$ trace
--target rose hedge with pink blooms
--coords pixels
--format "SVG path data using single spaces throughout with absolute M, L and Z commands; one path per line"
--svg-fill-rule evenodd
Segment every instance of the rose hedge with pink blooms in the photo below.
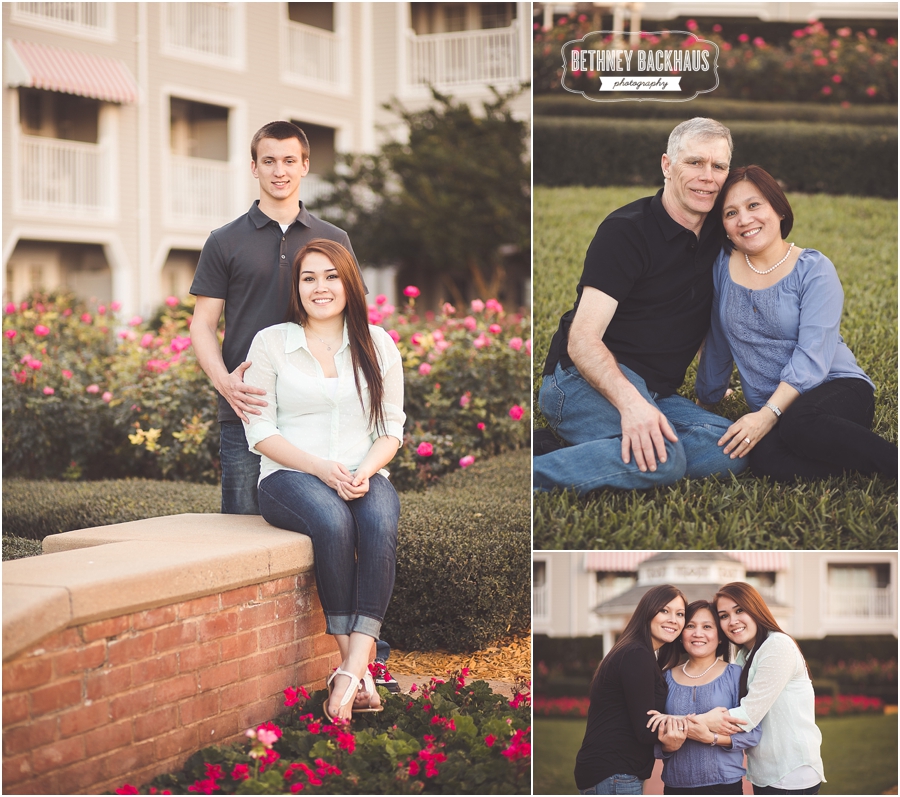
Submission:
M 181 772 L 158 776 L 150 784 L 138 788 L 128 782 L 115 791 L 119 794 L 294 794 L 307 792 L 331 794 L 527 794 L 531 792 L 530 702 L 527 683 L 518 684 L 513 700 L 493 692 L 485 681 L 466 682 L 467 670 L 418 686 L 411 694 L 390 695 L 385 689 L 379 690 L 385 707 L 382 713 L 357 715 L 350 724 L 326 721 L 321 707 L 328 694 L 323 689 L 309 696 L 303 687 L 285 689 L 287 714 L 248 730 L 248 743 L 202 749 L 190 758 Z
M 196 361 L 188 335 L 194 300 L 169 297 L 149 322 L 133 316 L 125 327 L 110 307 L 82 304 L 70 296 L 58 295 L 6 306 L 3 321 L 3 473 L 26 478 L 111 478 L 129 476 L 215 483 L 219 477 L 215 392 Z M 388 328 L 403 354 L 406 373 L 406 443 L 389 469 L 397 489 L 419 488 L 468 462 L 527 445 L 531 424 L 526 411 L 530 387 L 530 322 L 523 313 L 506 313 L 496 300 L 489 300 L 463 317 L 447 304 L 441 316 L 415 313 L 416 286 L 406 287 L 407 304 L 397 310 L 380 295 L 370 307 L 370 321 Z M 509 413 L 515 405 L 524 408 L 518 419 Z
M 740 35 L 733 41 L 728 41 L 716 30 L 704 30 L 690 19 L 686 27 L 700 39 L 713 42 L 719 47 L 718 62 L 719 84 L 712 93 L 717 98 L 736 98 L 752 100 L 868 104 L 897 102 L 897 38 L 890 36 L 881 37 L 875 29 L 843 27 L 830 31 L 821 21 L 797 27 L 787 45 L 772 45 L 759 36 Z M 534 30 L 533 68 L 535 93 L 564 92 L 561 82 L 563 72 L 561 48 L 567 42 L 578 39 L 593 30 L 591 20 L 583 16 L 562 21 L 546 32 L 538 26 Z M 682 45 L 683 36 L 668 37 L 644 33 L 641 38 L 640 49 L 653 50 Z M 583 73 L 577 76 L 567 75 L 567 86 L 585 91 L 597 81 L 592 73 Z

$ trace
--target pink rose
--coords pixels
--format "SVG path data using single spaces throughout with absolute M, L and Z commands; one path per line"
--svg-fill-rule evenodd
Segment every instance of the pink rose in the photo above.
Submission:
M 477 427 L 480 431 L 484 431 L 486 428 L 486 424 L 483 422 L 478 422 Z
M 165 304 L 170 307 L 174 307 L 178 305 L 180 301 L 176 296 L 170 296 L 165 299 Z
M 521 419 L 524 414 L 524 410 L 521 406 L 517 405 L 513 405 L 510 409 L 508 414 L 513 420 L 517 421 Z
M 143 348 L 148 348 L 153 345 L 154 339 L 153 334 L 148 332 L 143 335 L 140 341 L 140 346 Z
M 489 326 L 488 331 L 496 335 L 502 333 L 502 327 L 498 324 L 494 323 Z
M 88 324 L 92 323 L 92 318 L 91 314 L 87 313 L 85 313 L 80 316 L 80 320 L 84 323 Z
M 521 350 L 523 344 L 523 340 L 519 337 L 515 337 L 510 339 L 508 343 L 509 347 L 517 351 Z
M 110 306 L 113 312 L 114 311 L 115 312 L 121 309 L 121 303 L 117 301 L 113 301 Z
M 475 463 L 475 459 L 473 455 L 468 455 L 463 457 L 459 460 L 459 464 L 461 468 L 466 468 Z
M 411 336 L 410 341 L 412 345 L 418 347 L 422 345 L 423 337 L 421 333 L 415 333 Z
M 416 450 L 418 455 L 424 457 L 428 457 L 432 456 L 433 452 L 433 447 L 431 443 L 426 442 L 422 441 L 418 446 Z
M 376 305 L 381 305 L 387 302 L 387 296 L 383 294 L 380 294 L 376 296 L 375 301 Z
M 40 370 L 42 367 L 42 361 L 34 359 L 28 359 L 27 365 L 34 370 Z
M 490 345 L 490 340 L 482 333 L 472 342 L 476 349 L 480 349 L 486 347 Z
M 368 323 L 374 325 L 379 325 L 383 320 L 383 314 L 374 307 L 370 306 L 368 310 Z
M 432 368 L 431 364 L 427 363 L 423 363 L 419 365 L 418 371 L 421 375 L 426 376 L 431 372 Z
M 456 312 L 456 308 L 452 304 L 448 303 L 444 303 L 442 307 L 442 311 L 445 316 L 449 316 L 452 315 Z
M 17 307 L 14 302 L 10 302 L 5 305 L 5 312 L 8 314 L 13 314 L 17 312 Z
M 105 314 L 107 309 L 106 306 L 102 304 L 98 306 L 97 310 L 99 315 L 103 315 Z
M 530 339 L 525 343 L 525 345 L 526 353 L 530 356 L 531 356 L 532 350 L 532 343 Z
M 468 391 L 460 398 L 459 403 L 460 407 L 464 408 L 468 406 L 471 400 L 471 393 Z
M 176 336 L 172 341 L 169 348 L 174 353 L 179 353 L 189 348 L 191 344 L 190 338 L 185 336 Z
M 34 334 L 37 336 L 42 337 L 46 336 L 50 334 L 49 328 L 42 324 L 38 324 L 34 329 Z
M 416 286 L 410 285 L 403 290 L 404 295 L 410 298 L 417 298 L 420 294 L 420 290 Z
M 10 340 L 14 340 L 17 335 L 17 331 L 13 329 L 8 329 L 4 334 L 6 338 Z
M 502 305 L 497 300 L 492 298 L 488 300 L 485 304 L 485 308 L 489 311 L 497 312 L 498 313 L 502 313 L 503 309 Z
M 470 303 L 470 307 L 472 311 L 477 313 L 482 312 L 485 308 L 484 302 L 479 299 L 475 299 Z
M 387 332 L 396 345 L 400 340 L 400 334 L 396 330 L 392 329 Z
M 475 318 L 471 316 L 467 316 L 467 317 L 463 319 L 463 326 L 470 331 L 474 331 L 477 327 L 477 322 Z
M 73 376 L 73 372 L 67 369 L 63 369 L 62 372 L 62 376 L 67 380 L 72 378 Z
M 55 392 L 54 388 L 47 386 L 42 389 L 44 390 L 43 391 L 44 395 L 53 395 Z
M 386 303 L 381 306 L 381 311 L 385 317 L 390 315 L 394 313 L 396 309 L 396 307 L 390 303 Z
M 133 327 L 138 326 L 143 323 L 143 319 L 139 316 L 134 316 L 128 321 L 128 325 Z
M 98 385 L 94 384 L 90 385 L 86 387 L 86 392 L 93 394 L 99 393 L 100 390 Z
M 104 392 L 101 398 L 105 403 L 109 403 L 112 399 L 113 398 L 113 394 L 111 392 L 107 391 L 105 392 Z

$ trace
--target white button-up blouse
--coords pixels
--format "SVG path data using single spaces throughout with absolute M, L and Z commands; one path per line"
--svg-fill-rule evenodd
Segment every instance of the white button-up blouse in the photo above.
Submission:
M 254 338 L 247 359 L 253 363 L 244 375 L 244 383 L 265 389 L 267 406 L 260 407 L 261 415 L 248 415 L 250 421 L 244 425 L 250 450 L 261 455 L 260 482 L 276 470 L 292 470 L 263 455 L 255 448 L 256 444 L 274 435 L 279 435 L 304 452 L 341 463 L 352 472 L 360 465 L 377 436 L 369 421 L 369 392 L 362 376 L 364 406 L 360 402 L 354 379 L 347 327 L 345 321 L 342 344 L 334 358 L 338 376 L 337 391 L 331 396 L 321 366 L 309 350 L 304 328 L 296 323 L 286 322 L 261 330 Z M 382 432 L 403 441 L 403 372 L 401 355 L 394 342 L 383 328 L 370 325 L 369 330 L 375 346 L 384 381 L 384 412 L 386 427 Z

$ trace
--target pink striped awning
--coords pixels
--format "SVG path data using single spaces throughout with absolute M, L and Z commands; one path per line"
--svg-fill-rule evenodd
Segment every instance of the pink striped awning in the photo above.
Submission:
M 7 86 L 22 86 L 82 96 L 115 103 L 133 103 L 137 100 L 138 88 L 125 63 L 119 60 L 87 53 L 24 41 L 7 40 Z
M 629 551 L 609 552 L 591 551 L 585 553 L 585 569 L 589 571 L 620 572 L 636 572 L 640 563 L 656 553 L 652 551 Z M 741 561 L 749 572 L 778 572 L 787 569 L 787 554 L 782 551 L 726 551 L 729 555 Z M 683 555 L 689 558 L 690 552 L 684 551 Z

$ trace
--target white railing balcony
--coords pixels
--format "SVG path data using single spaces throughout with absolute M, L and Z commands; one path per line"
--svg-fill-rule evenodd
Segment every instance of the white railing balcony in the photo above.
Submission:
M 97 33 L 111 31 L 111 19 L 109 3 L 103 2 L 17 2 L 12 4 L 12 20 L 18 22 L 34 22 L 73 29 L 79 29 L 88 33 Z
M 200 227 L 212 229 L 229 221 L 235 216 L 233 199 L 234 193 L 233 170 L 230 163 L 182 156 L 170 155 L 167 209 L 169 222 L 181 227 Z
M 550 613 L 550 606 L 549 593 L 546 586 L 533 587 L 533 604 L 532 608 L 534 620 L 545 620 L 549 619 Z
M 342 37 L 333 32 L 296 22 L 287 22 L 283 28 L 283 37 L 284 69 L 288 76 L 296 79 L 309 80 L 337 87 L 344 87 L 349 66 L 346 62 L 346 54 L 342 45 Z
M 235 61 L 240 59 L 239 3 L 164 3 L 164 51 L 171 54 L 194 56 L 218 60 Z
M 306 177 L 302 178 L 300 192 L 300 198 L 306 207 L 312 206 L 315 202 L 328 198 L 332 192 L 332 185 L 324 180 L 321 176 L 309 173 Z
M 48 213 L 73 217 L 109 217 L 113 215 L 113 194 L 111 182 L 111 167 L 107 150 L 99 145 L 33 136 L 21 136 L 16 171 L 16 205 L 18 210 L 43 214 Z
M 892 617 L 895 601 L 892 589 L 875 587 L 863 588 L 832 588 L 827 589 L 828 603 L 828 616 L 833 619 L 887 619 Z
M 507 28 L 480 30 L 435 34 L 417 35 L 410 30 L 407 35 L 408 67 L 408 84 L 414 86 L 451 87 L 469 85 L 499 85 L 519 81 L 519 29 L 516 23 Z

